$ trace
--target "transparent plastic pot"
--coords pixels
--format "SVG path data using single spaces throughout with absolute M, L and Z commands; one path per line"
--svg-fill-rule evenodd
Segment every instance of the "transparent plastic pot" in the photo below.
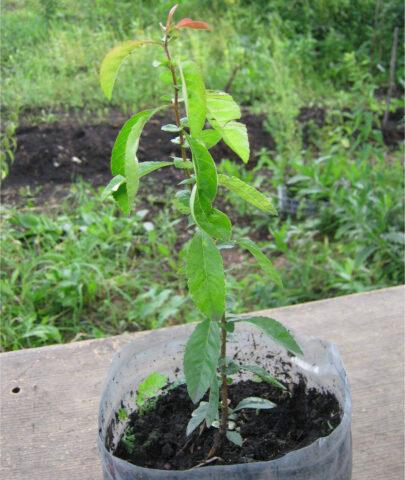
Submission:
M 238 350 L 245 352 L 254 352 L 254 361 L 260 356 L 260 364 L 277 375 L 277 365 L 273 365 L 266 357 L 270 352 L 285 358 L 292 364 L 291 374 L 294 379 L 300 374 L 306 377 L 308 385 L 333 392 L 341 405 L 343 416 L 340 424 L 329 436 L 320 438 L 308 446 L 291 452 L 275 460 L 222 466 L 209 466 L 187 470 L 161 470 L 139 467 L 114 456 L 113 452 L 126 426 L 126 421 L 119 421 L 116 414 L 122 405 L 130 412 L 134 409 L 134 394 L 138 385 L 146 376 L 155 371 L 167 375 L 173 382 L 182 376 L 182 359 L 185 343 L 194 326 L 188 325 L 167 329 L 163 329 L 141 335 L 116 354 L 111 365 L 101 398 L 99 412 L 99 427 L 98 444 L 105 480 L 214 480 L 218 479 L 239 480 L 350 480 L 352 468 L 351 411 L 351 398 L 346 373 L 339 353 L 335 345 L 316 338 L 296 336 L 303 351 L 303 356 L 290 358 L 284 350 L 270 339 L 249 326 L 238 326 L 237 331 L 229 343 L 229 357 Z M 252 334 L 253 332 L 255 348 L 253 347 Z

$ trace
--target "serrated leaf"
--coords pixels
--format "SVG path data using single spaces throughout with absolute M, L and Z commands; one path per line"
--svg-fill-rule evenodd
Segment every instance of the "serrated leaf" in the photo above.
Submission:
M 199 69 L 196 63 L 189 61 L 181 63 L 180 71 L 182 82 L 183 94 L 191 136 L 198 138 L 199 137 L 204 126 L 206 117 L 206 95 L 204 82 Z
M 126 185 L 126 181 L 125 183 L 123 183 L 119 186 L 118 190 L 112 192 L 112 195 L 117 204 L 122 211 L 124 213 L 129 216 L 131 208 L 128 201 L 128 197 Z
M 208 150 L 203 143 L 187 135 L 187 139 L 191 149 L 195 171 L 199 200 L 203 210 L 208 211 L 212 208 L 212 204 L 215 199 L 217 192 L 217 172 L 215 163 Z
M 229 431 L 229 429 L 226 433 L 226 436 L 229 441 L 235 444 L 240 447 L 242 447 L 243 441 L 242 437 L 241 436 L 238 432 L 234 431 Z
M 190 207 L 192 216 L 196 224 L 209 235 L 217 239 L 225 241 L 229 241 L 232 234 L 232 225 L 227 215 L 219 210 L 214 208 L 212 208 L 207 211 L 202 208 L 199 198 L 197 186 L 194 185 L 190 200 Z
M 111 99 L 113 87 L 119 70 L 126 57 L 132 53 L 138 48 L 146 44 L 151 44 L 154 42 L 148 41 L 127 41 L 118 45 L 107 54 L 103 60 L 100 69 L 100 82 L 102 90 L 108 99 Z
M 229 177 L 228 175 L 218 174 L 218 180 L 219 184 L 227 188 L 227 189 L 241 197 L 242 199 L 251 204 L 257 208 L 265 212 L 269 213 L 273 215 L 277 215 L 277 211 L 273 205 L 270 199 L 263 194 L 254 187 L 246 183 L 238 178 L 234 176 Z
M 258 397 L 248 397 L 239 402 L 239 403 L 235 409 L 232 410 L 235 412 L 244 409 L 271 409 L 277 406 L 273 403 L 268 400 Z
M 187 268 L 186 268 L 189 290 L 192 298 L 199 310 L 212 320 L 220 320 L 225 311 L 225 280 L 222 256 L 210 236 L 202 231 L 197 231 L 194 236 L 188 248 L 186 262 Z
M 241 118 L 241 113 L 240 108 L 236 102 L 235 102 L 230 94 L 219 91 L 207 90 L 206 94 L 207 110 L 207 117 L 209 121 L 214 120 L 221 126 L 223 126 L 230 121 Z
M 167 376 L 157 373 L 158 372 L 153 372 L 142 382 L 139 385 L 137 390 L 136 403 L 139 408 L 142 408 L 147 400 L 151 398 L 156 396 L 159 390 L 165 386 L 168 380 Z
M 185 161 L 181 158 L 175 157 L 174 160 L 174 166 L 179 169 L 193 169 L 193 163 L 189 160 L 185 160 Z
M 254 256 L 257 261 L 259 265 L 263 270 L 275 284 L 281 288 L 283 287 L 282 281 L 281 277 L 275 268 L 270 260 L 265 256 L 261 250 L 252 240 L 246 238 L 238 241 L 237 243 L 243 248 L 247 250 Z
M 188 436 L 205 420 L 209 406 L 207 402 L 202 401 L 196 409 L 192 412 L 191 417 L 186 428 L 186 436 Z
M 126 182 L 126 178 L 121 175 L 118 175 L 113 178 L 110 181 L 103 191 L 101 198 L 104 200 L 114 192 L 116 192 L 122 184 Z
M 206 129 L 201 132 L 201 138 L 207 149 L 209 149 L 216 145 L 221 139 L 222 138 L 220 133 L 216 130 L 212 129 Z
M 210 28 L 209 24 L 203 21 L 195 20 L 194 20 L 190 18 L 182 18 L 175 26 L 176 29 L 187 28 L 201 30 L 209 30 Z
M 166 132 L 179 133 L 182 129 L 183 128 L 176 126 L 178 125 L 172 124 L 166 124 L 161 127 L 161 130 Z
M 253 373 L 262 379 L 263 381 L 283 390 L 286 390 L 286 387 L 263 368 L 258 365 L 242 364 L 240 364 L 239 367 L 240 370 L 244 370 Z
M 212 425 L 214 421 L 218 420 L 219 414 L 218 415 L 219 403 L 219 382 L 217 376 L 218 375 L 214 375 L 210 387 L 208 407 L 206 414 L 206 423 L 209 428 Z
M 194 185 L 195 183 L 195 176 L 193 175 L 189 178 L 187 178 L 178 183 L 178 185 Z
M 139 138 L 146 123 L 154 114 L 158 112 L 162 108 L 156 108 L 143 111 L 138 113 L 129 119 L 123 126 L 116 138 L 111 155 L 111 170 L 113 175 L 121 175 L 125 176 L 125 155 L 128 138 L 131 132 L 135 132 L 135 137 Z
M 302 354 L 303 352 L 291 333 L 286 327 L 276 320 L 269 317 L 259 316 L 233 316 L 227 320 L 233 322 L 248 322 L 258 327 L 265 333 L 273 338 L 277 342 L 291 352 L 297 354 Z
M 149 174 L 153 172 L 154 171 L 167 166 L 172 166 L 173 164 L 172 162 L 166 161 L 145 161 L 147 162 L 142 162 L 138 164 L 139 172 L 139 176 L 140 178 Z
M 220 328 L 218 322 L 205 319 L 196 326 L 187 343 L 184 356 L 184 370 L 188 392 L 193 403 L 197 403 L 204 395 L 208 389 L 216 372 L 220 353 Z
M 189 205 L 190 201 L 190 191 L 188 190 L 181 190 L 175 193 L 175 205 L 178 210 L 183 214 L 188 214 L 190 213 L 190 209 Z
M 122 204 L 128 204 L 124 211 L 129 213 L 135 198 L 139 185 L 139 171 L 138 160 L 136 155 L 139 143 L 139 139 L 145 124 L 160 108 L 140 112 L 127 121 L 122 128 L 117 137 L 113 147 L 111 161 L 111 171 L 114 176 L 120 175 L 126 178 L 126 185 L 125 189 L 121 188 L 115 197 L 120 196 Z M 127 201 L 124 200 L 125 193 L 127 196 Z
M 250 154 L 249 140 L 247 130 L 245 125 L 239 122 L 231 121 L 226 124 L 222 126 L 217 122 L 211 121 L 211 125 L 220 133 L 224 142 L 241 158 L 244 163 L 248 162 Z
M 193 164 L 194 163 L 189 160 L 185 160 L 179 159 L 180 160 L 175 159 L 174 161 L 174 165 L 175 167 L 180 169 L 181 170 L 191 170 L 194 168 Z

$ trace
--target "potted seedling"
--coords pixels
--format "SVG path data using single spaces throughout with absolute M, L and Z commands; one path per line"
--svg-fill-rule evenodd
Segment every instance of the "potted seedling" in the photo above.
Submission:
M 135 40 L 122 43 L 107 54 L 101 66 L 100 77 L 104 93 L 110 98 L 119 68 L 127 57 L 141 48 L 148 48 L 158 56 L 160 68 L 169 73 L 172 83 L 170 101 L 160 107 L 137 113 L 125 123 L 114 144 L 111 163 L 113 178 L 105 190 L 105 196 L 111 195 L 125 214 L 131 214 L 141 178 L 157 169 L 176 168 L 185 173 L 174 199 L 180 214 L 187 217 L 186 227 L 192 236 L 183 249 L 189 294 L 204 318 L 197 324 L 158 331 L 140 337 L 123 350 L 114 360 L 100 405 L 99 445 L 105 477 L 113 479 L 139 479 L 246 478 L 348 480 L 351 476 L 350 400 L 345 373 L 335 348 L 326 342 L 296 337 L 277 320 L 259 315 L 234 315 L 226 310 L 226 286 L 222 251 L 236 246 L 250 252 L 270 281 L 282 288 L 282 279 L 270 260 L 253 241 L 233 234 L 230 218 L 213 205 L 220 189 L 227 189 L 269 215 L 278 215 L 270 198 L 238 178 L 219 173 L 209 150 L 222 140 L 245 164 L 250 158 L 247 129 L 240 121 L 241 109 L 229 94 L 206 89 L 199 66 L 182 51 L 179 59 L 172 56 L 173 45 L 185 29 L 210 30 L 208 23 L 187 18 L 175 22 L 176 5 L 169 12 L 165 25 L 161 24 L 162 38 L 155 40 Z M 173 149 L 180 153 L 163 161 L 138 162 L 137 151 L 142 129 L 151 117 L 165 109 L 173 109 L 174 123 L 163 125 L 161 129 L 172 134 Z

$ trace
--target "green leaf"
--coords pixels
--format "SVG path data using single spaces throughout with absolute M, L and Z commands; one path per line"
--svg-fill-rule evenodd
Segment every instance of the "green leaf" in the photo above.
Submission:
M 223 92 L 211 91 L 207 91 L 207 114 L 208 120 L 211 125 L 220 135 L 225 143 L 247 164 L 250 153 L 247 130 L 244 124 L 234 121 L 242 116 L 239 107 L 230 95 Z
M 172 166 L 173 164 L 172 162 L 166 161 L 145 161 L 147 162 L 142 162 L 138 164 L 138 168 L 139 178 L 140 178 L 158 169 L 168 166 Z
M 209 149 L 216 145 L 221 139 L 222 138 L 220 133 L 216 130 L 212 129 L 205 129 L 207 130 L 203 130 L 201 134 L 201 138 L 207 148 Z
M 121 175 L 118 175 L 113 178 L 110 181 L 103 191 L 101 198 L 104 200 L 105 199 L 112 194 L 118 190 L 122 184 L 126 182 L 126 178 Z
M 50 325 L 40 324 L 31 329 L 21 337 L 25 338 L 29 338 L 34 337 L 38 338 L 43 341 L 51 341 L 55 342 L 60 343 L 62 342 L 62 338 L 61 334 L 59 330 L 56 326 Z
M 231 442 L 235 444 L 240 447 L 242 447 L 243 441 L 242 437 L 241 436 L 238 432 L 234 431 L 227 431 L 226 434 L 227 439 Z
M 209 428 L 212 425 L 214 421 L 218 420 L 219 398 L 219 382 L 217 376 L 218 375 L 214 375 L 210 387 L 209 399 L 208 408 L 206 414 L 206 423 Z
M 195 177 L 193 173 L 190 177 L 191 178 L 187 178 L 179 182 L 178 185 L 194 185 L 195 183 Z
M 129 213 L 135 198 L 139 185 L 139 173 L 138 160 L 136 155 L 139 143 L 139 139 L 145 124 L 160 108 L 140 112 L 126 122 L 117 137 L 112 151 L 111 166 L 111 171 L 114 176 L 121 175 L 125 177 L 126 181 L 126 188 L 119 191 L 119 195 L 121 199 L 121 204 L 125 204 L 125 211 Z M 125 193 L 128 200 L 124 200 Z
M 214 121 L 210 121 L 211 125 L 220 133 L 222 137 L 224 142 L 241 158 L 244 163 L 248 162 L 250 154 L 249 140 L 247 130 L 245 125 L 239 122 L 231 121 L 226 124 L 222 126 L 218 123 Z
M 119 186 L 118 190 L 112 192 L 113 197 L 116 202 L 121 210 L 127 215 L 129 215 L 131 210 L 131 208 L 129 204 L 127 192 L 126 183 L 124 183 Z
M 162 108 L 156 108 L 143 111 L 138 113 L 132 117 L 124 124 L 117 137 L 114 144 L 111 157 L 111 170 L 113 175 L 121 175 L 125 176 L 125 156 L 127 147 L 128 139 L 131 133 L 134 132 L 135 136 L 139 138 L 142 132 L 143 127 L 150 118 Z M 138 146 L 136 143 L 136 150 Z M 135 149 L 134 156 L 136 153 Z
M 136 404 L 138 408 L 142 408 L 149 399 L 156 396 L 159 390 L 165 386 L 168 380 L 167 376 L 157 373 L 158 372 L 153 372 L 138 386 L 136 400 Z
M 225 328 L 228 333 L 234 333 L 234 331 L 235 327 L 233 322 L 228 322 L 225 324 Z
M 232 96 L 224 92 L 208 90 L 206 93 L 207 109 L 207 116 L 209 121 L 213 119 L 218 122 L 221 127 L 230 121 L 238 119 L 241 117 L 241 112 L 239 107 L 237 103 L 233 100 Z
M 183 92 L 190 132 L 193 137 L 199 137 L 204 126 L 206 117 L 206 95 L 204 82 L 199 69 L 196 63 L 189 61 L 181 63 L 180 70 Z
M 277 342 L 291 352 L 297 354 L 302 354 L 303 352 L 289 330 L 279 322 L 272 318 L 261 316 L 236 316 L 228 319 L 228 321 L 237 322 L 248 322 L 258 327 L 265 333 L 273 338 Z
M 225 241 L 230 240 L 232 233 L 232 225 L 227 215 L 219 210 L 213 208 L 207 211 L 202 208 L 199 198 L 197 186 L 195 184 L 190 199 L 190 209 L 194 220 L 199 227 L 214 238 Z
M 124 421 L 128 418 L 128 414 L 125 408 L 120 408 L 118 411 L 118 416 L 119 420 Z
M 181 169 L 192 169 L 194 168 L 193 163 L 189 160 L 185 160 L 185 162 L 182 158 L 178 157 L 173 157 L 174 165 L 176 168 Z
M 203 210 L 208 211 L 212 208 L 212 204 L 215 199 L 217 192 L 217 183 L 218 185 L 216 165 L 208 150 L 203 143 L 189 136 L 186 136 L 191 149 L 195 171 L 199 200 Z
M 232 410 L 235 412 L 244 409 L 271 409 L 277 406 L 273 403 L 268 400 L 258 397 L 248 397 L 239 402 L 239 403 L 235 409 Z
M 176 126 L 178 125 L 172 124 L 166 124 L 161 127 L 161 130 L 167 132 L 178 133 L 183 130 L 181 129 L 183 128 Z
M 209 387 L 216 372 L 220 353 L 220 328 L 218 322 L 205 319 L 196 326 L 187 343 L 184 356 L 184 370 L 188 392 L 192 401 L 196 403 L 203 397 Z
M 197 231 L 189 245 L 186 258 L 188 285 L 191 296 L 195 304 L 206 316 L 212 320 L 220 320 L 224 313 L 225 309 L 225 280 L 222 257 L 213 240 L 204 231 Z
M 265 382 L 270 384 L 283 390 L 286 390 L 286 387 L 280 382 L 271 375 L 263 368 L 258 365 L 240 364 L 239 367 L 240 370 L 244 370 L 253 373 L 259 377 Z
M 247 250 L 254 256 L 257 261 L 259 265 L 263 270 L 275 284 L 281 288 L 283 287 L 282 281 L 281 277 L 273 265 L 271 261 L 267 258 L 256 244 L 251 240 L 247 238 L 243 238 L 237 242 L 241 247 Z
M 108 99 L 111 99 L 113 87 L 120 67 L 127 56 L 131 54 L 136 49 L 144 45 L 154 43 L 150 41 L 127 41 L 118 45 L 109 52 L 104 58 L 100 68 L 100 82 L 102 90 Z
M 219 184 L 226 187 L 227 189 L 241 197 L 242 199 L 258 208 L 263 211 L 269 213 L 273 215 L 277 215 L 277 211 L 268 197 L 267 197 L 255 188 L 249 185 L 235 176 L 230 177 L 222 174 L 218 174 L 218 180 Z
M 205 420 L 208 409 L 209 406 L 207 402 L 206 402 L 201 401 L 199 405 L 192 413 L 186 429 L 186 436 L 188 436 Z
M 190 206 L 189 208 L 190 200 L 190 191 L 188 190 L 181 190 L 176 192 L 175 197 L 175 205 L 178 210 L 183 214 L 189 214 L 190 212 Z

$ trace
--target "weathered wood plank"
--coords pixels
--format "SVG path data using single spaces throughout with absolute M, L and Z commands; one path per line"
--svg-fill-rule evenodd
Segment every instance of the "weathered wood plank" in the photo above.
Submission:
M 1 461 L 0 476 L 6 480 L 102 480 L 96 446 L 98 399 L 112 354 L 136 335 L 146 337 L 151 333 L 144 332 L 132 335 L 1 354 L 1 437 L 0 449 Z M 404 474 L 403 446 L 404 442 L 403 408 L 404 404 L 403 380 L 404 376 L 403 336 L 404 330 L 404 288 L 399 287 L 367 293 L 343 297 L 262 312 L 283 321 L 298 332 L 325 338 L 337 344 L 345 361 L 352 387 L 353 400 L 354 480 L 384 479 L 389 480 L 401 480 Z M 152 334 L 173 337 L 179 329 L 191 327 L 163 329 Z M 18 387 L 20 393 L 12 393 Z

